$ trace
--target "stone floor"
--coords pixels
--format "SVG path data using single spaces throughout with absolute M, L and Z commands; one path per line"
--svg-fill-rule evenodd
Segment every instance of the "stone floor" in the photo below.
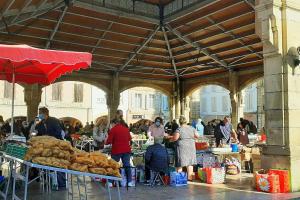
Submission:
M 274 194 L 260 193 L 252 190 L 251 183 L 251 175 L 239 177 L 227 177 L 227 183 L 218 185 L 209 185 L 196 182 L 192 182 L 187 186 L 182 187 L 156 186 L 152 188 L 148 186 L 140 185 L 134 188 L 129 188 L 127 191 L 126 188 L 121 188 L 122 199 L 126 200 L 194 200 L 198 199 L 205 200 L 274 200 L 300 199 L 300 193 L 282 194 Z M 36 183 L 30 187 L 29 192 L 28 199 L 33 200 L 67 200 L 67 191 L 61 191 L 53 192 L 50 194 L 44 194 L 41 192 L 40 185 Z M 88 200 L 104 200 L 108 199 L 107 192 L 104 187 L 97 183 L 88 181 L 87 186 Z M 112 200 L 117 199 L 117 188 L 112 188 Z M 77 194 L 74 199 L 79 199 L 78 194 Z M 78 189 L 74 189 L 78 193 Z

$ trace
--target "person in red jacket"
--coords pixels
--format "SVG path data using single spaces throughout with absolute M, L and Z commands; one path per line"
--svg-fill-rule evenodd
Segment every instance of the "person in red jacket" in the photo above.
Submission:
M 129 130 L 125 121 L 121 118 L 117 120 L 113 120 L 112 123 L 116 123 L 116 125 L 110 129 L 106 143 L 107 144 L 111 144 L 112 146 L 112 150 L 111 155 L 112 159 L 113 159 L 118 162 L 122 159 L 123 167 L 125 168 L 125 172 L 127 176 L 128 186 L 134 186 L 131 182 L 131 173 L 130 164 L 131 148 L 130 144 L 131 138 Z

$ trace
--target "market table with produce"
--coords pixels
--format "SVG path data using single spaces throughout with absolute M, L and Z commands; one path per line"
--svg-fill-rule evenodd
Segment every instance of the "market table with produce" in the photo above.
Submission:
M 3 149 L 2 158 L 1 160 L 9 162 L 10 170 L 8 179 L 13 179 L 13 199 L 20 199 L 16 194 L 16 181 L 20 180 L 24 182 L 24 199 L 27 199 L 28 185 L 33 181 L 29 181 L 28 177 L 30 168 L 34 168 L 39 169 L 40 173 L 39 177 L 42 179 L 42 183 L 47 183 L 50 188 L 50 175 L 58 172 L 65 173 L 67 177 L 68 198 L 69 197 L 73 198 L 73 185 L 72 176 L 77 177 L 77 185 L 80 199 L 87 199 L 85 177 L 99 178 L 108 181 L 114 181 L 118 182 L 122 180 L 119 170 L 120 167 L 118 163 L 99 152 L 93 152 L 89 153 L 73 148 L 68 141 L 54 139 L 56 138 L 45 136 L 31 138 L 28 142 L 29 148 L 24 144 L 17 144 L 7 143 Z M 119 187 L 119 184 L 116 184 L 118 189 L 118 199 L 121 199 Z M 84 193 L 80 194 L 80 186 L 84 186 Z M 107 187 L 109 199 L 111 199 L 110 187 Z M 7 192 L 0 193 L 6 200 L 7 196 Z M 8 183 L 7 188 L 11 186 Z M 24 169 L 25 173 L 21 170 Z

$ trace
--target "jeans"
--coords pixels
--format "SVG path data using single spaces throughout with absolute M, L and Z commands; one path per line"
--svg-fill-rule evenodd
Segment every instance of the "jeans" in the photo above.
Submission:
M 131 154 L 129 153 L 125 153 L 123 154 L 119 154 L 111 155 L 112 159 L 113 159 L 117 162 L 119 162 L 121 158 L 123 165 L 123 166 L 125 170 L 126 175 L 128 183 L 132 181 L 132 180 L 130 161 Z

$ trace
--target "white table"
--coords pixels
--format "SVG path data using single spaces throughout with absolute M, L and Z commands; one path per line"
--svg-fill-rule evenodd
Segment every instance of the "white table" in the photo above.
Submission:
M 51 192 L 50 183 L 50 177 L 49 175 L 51 171 L 55 173 L 59 172 L 66 173 L 67 177 L 68 199 L 73 199 L 73 185 L 72 176 L 76 176 L 77 180 L 77 184 L 79 196 L 80 200 L 83 199 L 87 199 L 87 192 L 86 188 L 85 177 L 98 178 L 104 179 L 108 182 L 109 181 L 117 181 L 118 199 L 121 200 L 121 196 L 120 192 L 119 183 L 123 178 L 102 175 L 82 172 L 54 167 L 46 166 L 25 161 L 5 154 L 1 157 L 10 162 L 11 170 L 11 177 L 8 179 L 13 178 L 13 200 L 18 200 L 22 199 L 16 195 L 16 180 L 20 180 L 23 181 L 25 186 L 24 191 L 24 195 L 23 199 L 26 200 L 28 191 L 28 185 L 34 181 L 34 180 L 29 181 L 28 178 L 30 168 L 37 168 L 42 172 L 40 177 L 42 178 L 42 183 L 46 183 L 48 187 L 46 191 Z M 25 176 L 18 172 L 17 168 L 21 166 L 21 165 L 25 166 Z M 110 188 L 108 183 L 107 185 L 107 189 L 110 200 L 112 199 Z M 80 190 L 80 186 L 84 186 L 84 194 L 81 194 Z M 3 192 L 4 199 L 7 199 L 7 192 L 5 195 Z M 46 180 L 43 180 L 43 174 L 46 174 Z M 79 180 L 82 175 L 83 181 Z

